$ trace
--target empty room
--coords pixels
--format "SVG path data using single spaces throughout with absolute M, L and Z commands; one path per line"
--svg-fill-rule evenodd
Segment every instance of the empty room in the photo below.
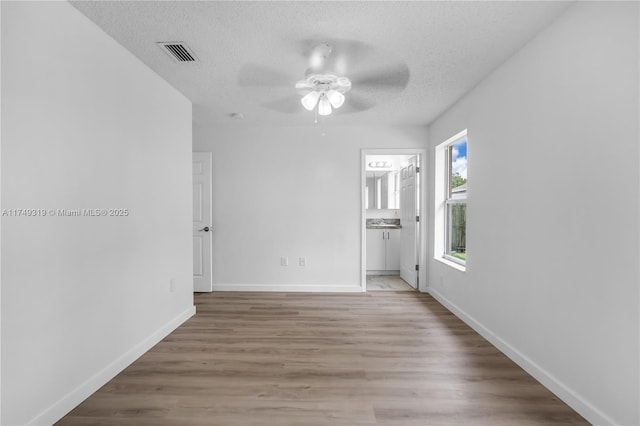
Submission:
M 0 425 L 304 425 L 308 426 L 549 425 L 640 425 L 640 2 L 633 1 L 1 1 Z

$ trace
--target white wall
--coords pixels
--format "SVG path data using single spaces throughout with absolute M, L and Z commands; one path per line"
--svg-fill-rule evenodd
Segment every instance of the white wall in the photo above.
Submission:
M 638 99 L 639 53 L 638 3 L 577 3 L 429 127 L 431 148 L 467 127 L 469 131 L 468 253 L 467 271 L 463 273 L 432 259 L 429 280 L 432 293 L 489 338 L 594 424 L 640 425 L 639 404 L 639 226 L 639 158 Z
M 358 291 L 360 284 L 361 202 L 361 148 L 425 148 L 427 135 L 426 127 L 404 128 L 325 127 L 313 124 L 311 114 L 309 127 L 291 127 L 287 128 L 230 126 L 226 127 L 194 126 L 194 151 L 211 151 L 213 155 L 213 267 L 214 289 L 318 291 Z M 289 267 L 280 266 L 280 256 L 289 256 Z M 299 256 L 307 256 L 307 267 L 298 266 Z
M 2 208 L 66 209 L 89 208 L 127 208 L 131 213 L 126 217 L 2 217 L 2 424 L 52 423 L 193 313 L 191 238 L 191 103 L 66 2 L 2 2 Z M 169 279 L 176 278 L 176 292 L 169 293 Z

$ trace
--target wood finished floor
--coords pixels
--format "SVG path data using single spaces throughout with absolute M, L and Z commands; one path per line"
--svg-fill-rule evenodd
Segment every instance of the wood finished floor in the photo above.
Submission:
M 196 294 L 197 314 L 61 420 L 58 425 L 302 425 L 308 426 L 408 425 L 563 425 L 588 423 L 505 356 L 429 296 L 415 292 L 378 291 L 362 294 L 242 293 Z
M 366 280 L 366 291 L 417 291 L 413 288 L 399 276 L 395 275 L 367 275 Z

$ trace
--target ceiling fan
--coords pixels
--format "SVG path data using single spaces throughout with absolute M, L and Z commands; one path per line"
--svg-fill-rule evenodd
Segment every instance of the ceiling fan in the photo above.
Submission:
M 238 76 L 238 85 L 248 87 L 262 87 L 270 89 L 270 93 L 282 93 L 286 97 L 274 100 L 270 99 L 261 104 L 266 108 L 285 113 L 302 113 L 306 111 L 313 111 L 322 116 L 330 115 L 334 111 L 339 110 L 341 114 L 364 111 L 402 92 L 408 83 L 410 74 L 407 65 L 387 53 L 361 42 L 342 39 L 334 39 L 320 43 L 310 40 L 302 41 L 300 50 L 305 61 L 300 61 L 298 67 L 286 66 L 291 72 L 278 71 L 261 65 L 249 64 L 241 69 Z M 297 77 L 294 73 L 296 69 L 300 70 Z
M 332 51 L 332 46 L 326 42 L 315 47 L 311 52 L 309 61 L 311 66 L 306 72 L 306 78 L 297 82 L 294 87 L 303 95 L 301 103 L 306 110 L 313 111 L 316 107 L 318 113 L 323 116 L 329 115 L 332 111 L 332 107 L 336 109 L 341 107 L 345 101 L 344 93 L 348 92 L 351 88 L 351 82 L 346 76 L 339 76 L 327 68 L 326 63 L 327 59 Z

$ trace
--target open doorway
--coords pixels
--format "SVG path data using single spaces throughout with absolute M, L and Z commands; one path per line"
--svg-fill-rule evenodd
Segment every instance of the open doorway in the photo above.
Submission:
M 362 155 L 362 286 L 363 290 L 382 290 L 407 291 L 420 290 L 420 277 L 425 275 L 420 271 L 424 242 L 420 213 L 427 210 L 421 205 L 424 200 L 421 190 L 424 186 L 420 165 L 424 163 L 425 154 L 424 150 L 415 149 L 395 150 L 363 150 Z

